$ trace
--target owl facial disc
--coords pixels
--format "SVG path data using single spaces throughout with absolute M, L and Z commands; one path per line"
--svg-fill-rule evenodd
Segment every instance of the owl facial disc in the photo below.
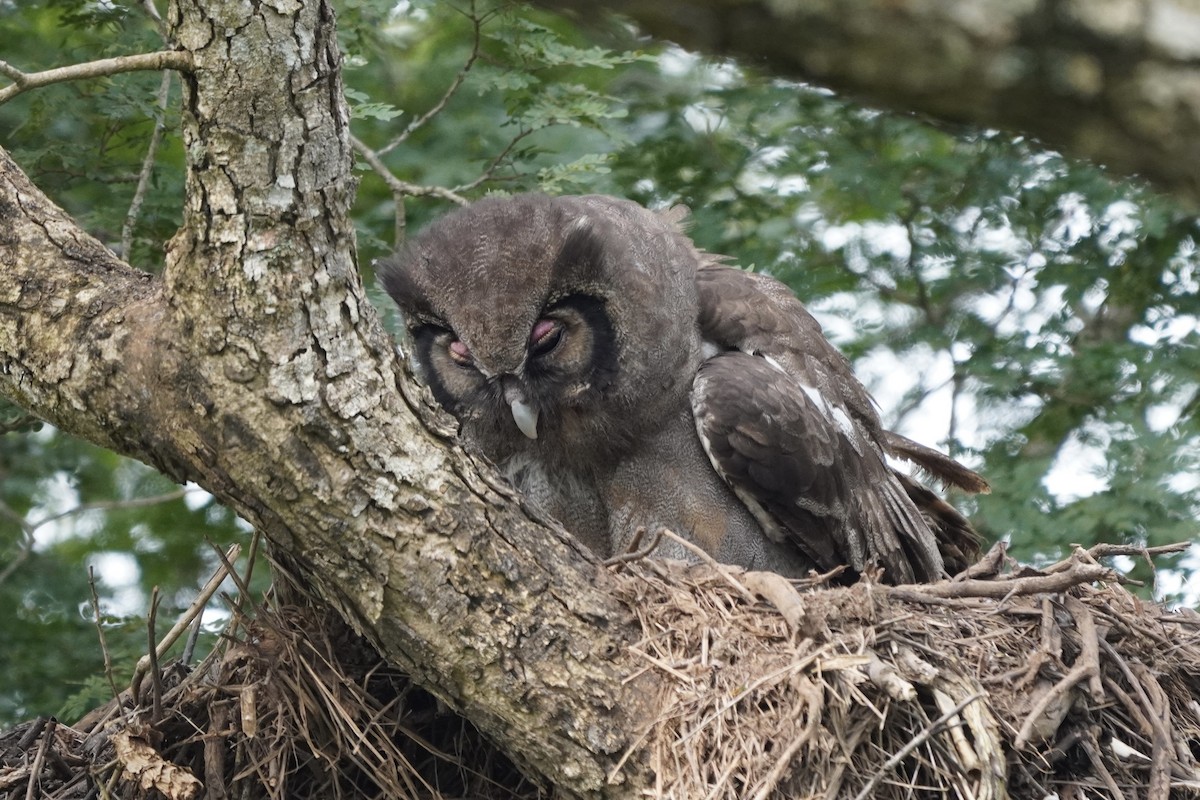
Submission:
M 511 399 L 511 409 L 513 418 L 521 432 L 530 439 L 537 440 L 538 412 L 526 403 L 519 399 Z

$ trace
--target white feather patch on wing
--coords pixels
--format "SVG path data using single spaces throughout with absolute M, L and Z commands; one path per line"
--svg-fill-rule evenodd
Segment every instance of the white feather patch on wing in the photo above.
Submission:
M 830 403 L 826 397 L 816 388 L 803 383 L 798 384 L 811 401 L 826 417 L 830 419 L 850 442 L 857 453 L 861 454 L 858 432 L 849 416 L 840 406 Z

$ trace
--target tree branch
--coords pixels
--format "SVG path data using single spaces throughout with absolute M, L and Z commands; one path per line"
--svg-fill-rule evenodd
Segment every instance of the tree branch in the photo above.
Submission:
M 415 119 L 398 135 L 378 151 L 379 156 L 385 155 L 403 143 L 415 132 L 440 113 L 457 93 L 480 55 L 481 32 L 488 15 L 481 16 L 477 14 L 475 1 L 471 1 L 469 11 L 465 13 L 472 23 L 472 49 L 466 61 L 438 101 L 423 114 Z
M 355 150 L 367 163 L 378 176 L 382 178 L 391 191 L 396 208 L 396 218 L 394 236 L 394 244 L 397 248 L 405 240 L 406 216 L 404 212 L 404 198 L 409 197 L 433 196 L 442 198 L 461 206 L 467 205 L 468 200 L 454 190 L 434 185 L 419 185 L 404 181 L 396 177 L 389 167 L 385 164 L 379 154 L 372 150 L 357 137 L 351 136 L 350 140 Z
M 608 0 L 604 5 L 637 21 L 647 32 L 696 51 L 747 57 L 749 61 L 889 108 L 926 114 L 948 121 L 1026 132 L 1072 154 L 1097 160 L 1124 173 L 1139 173 L 1188 203 L 1200 203 L 1200 99 L 1194 89 L 1200 69 L 1200 17 L 1169 0 L 1114 4 L 1106 0 L 1078 0 L 1066 5 L 1048 0 L 1015 4 L 945 0 L 923 3 L 864 0 L 836 3 L 801 0 L 681 0 L 647 3 L 636 0 Z M 595 5 L 588 0 L 538 0 L 541 4 L 595 14 Z
M 187 51 L 161 51 L 153 53 L 129 55 L 62 67 L 35 73 L 24 73 L 6 62 L 0 60 L 0 73 L 10 78 L 13 84 L 0 90 L 0 105 L 25 91 L 63 82 L 100 77 L 134 71 L 171 69 L 186 72 L 192 69 L 191 59 Z

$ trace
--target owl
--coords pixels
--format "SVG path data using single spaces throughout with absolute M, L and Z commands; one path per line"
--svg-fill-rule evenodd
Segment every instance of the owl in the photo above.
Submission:
M 630 201 L 605 196 L 557 197 L 528 194 L 482 200 L 439 219 L 379 267 L 380 282 L 401 310 L 417 372 L 438 402 L 459 420 L 461 439 L 490 458 L 524 494 L 602 557 L 624 552 L 645 533 L 667 528 L 723 562 L 795 576 L 844 566 L 851 577 L 875 567 L 889 583 L 928 582 L 965 567 L 978 553 L 978 539 L 962 516 L 915 479 L 890 467 L 887 455 L 905 459 L 949 484 L 974 492 L 987 489 L 982 478 L 943 454 L 884 429 L 870 395 L 806 309 L 784 285 L 767 275 L 742 271 L 695 247 L 682 228 L 685 211 L 652 212 Z M 655 553 L 689 558 L 685 547 L 667 537 Z

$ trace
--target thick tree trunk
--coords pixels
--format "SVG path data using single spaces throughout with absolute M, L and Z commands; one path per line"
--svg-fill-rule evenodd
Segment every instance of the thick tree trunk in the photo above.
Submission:
M 188 161 L 185 222 L 169 246 L 166 270 L 159 279 L 124 265 L 35 189 L 3 152 L 0 159 L 0 391 L 67 431 L 152 464 L 181 481 L 194 480 L 244 516 L 305 567 L 323 595 L 374 641 L 385 656 L 465 714 L 524 764 L 573 793 L 598 796 L 637 719 L 648 679 L 622 685 L 632 668 L 626 645 L 634 630 L 629 612 L 606 592 L 606 573 L 564 533 L 532 519 L 483 466 L 456 448 L 403 370 L 362 289 L 348 210 L 354 193 L 347 122 L 331 8 L 319 0 L 273 4 L 180 0 L 169 11 L 178 45 L 192 53 L 194 69 L 184 77 L 184 132 Z M 602 790 L 622 795 L 630 786 Z
M 931 115 L 945 120 L 1025 132 L 1069 153 L 1094 159 L 1123 172 L 1140 174 L 1194 206 L 1200 199 L 1200 12 L 1194 4 L 1172 0 L 1028 0 L 1008 3 L 985 0 L 852 0 L 840 2 L 809 0 L 669 0 L 609 0 L 602 5 L 632 17 L 653 35 L 670 39 L 690 49 L 745 57 L 748 65 L 765 63 L 774 71 L 838 90 L 882 107 Z M 598 6 L 588 0 L 540 0 L 547 5 L 593 11 Z

